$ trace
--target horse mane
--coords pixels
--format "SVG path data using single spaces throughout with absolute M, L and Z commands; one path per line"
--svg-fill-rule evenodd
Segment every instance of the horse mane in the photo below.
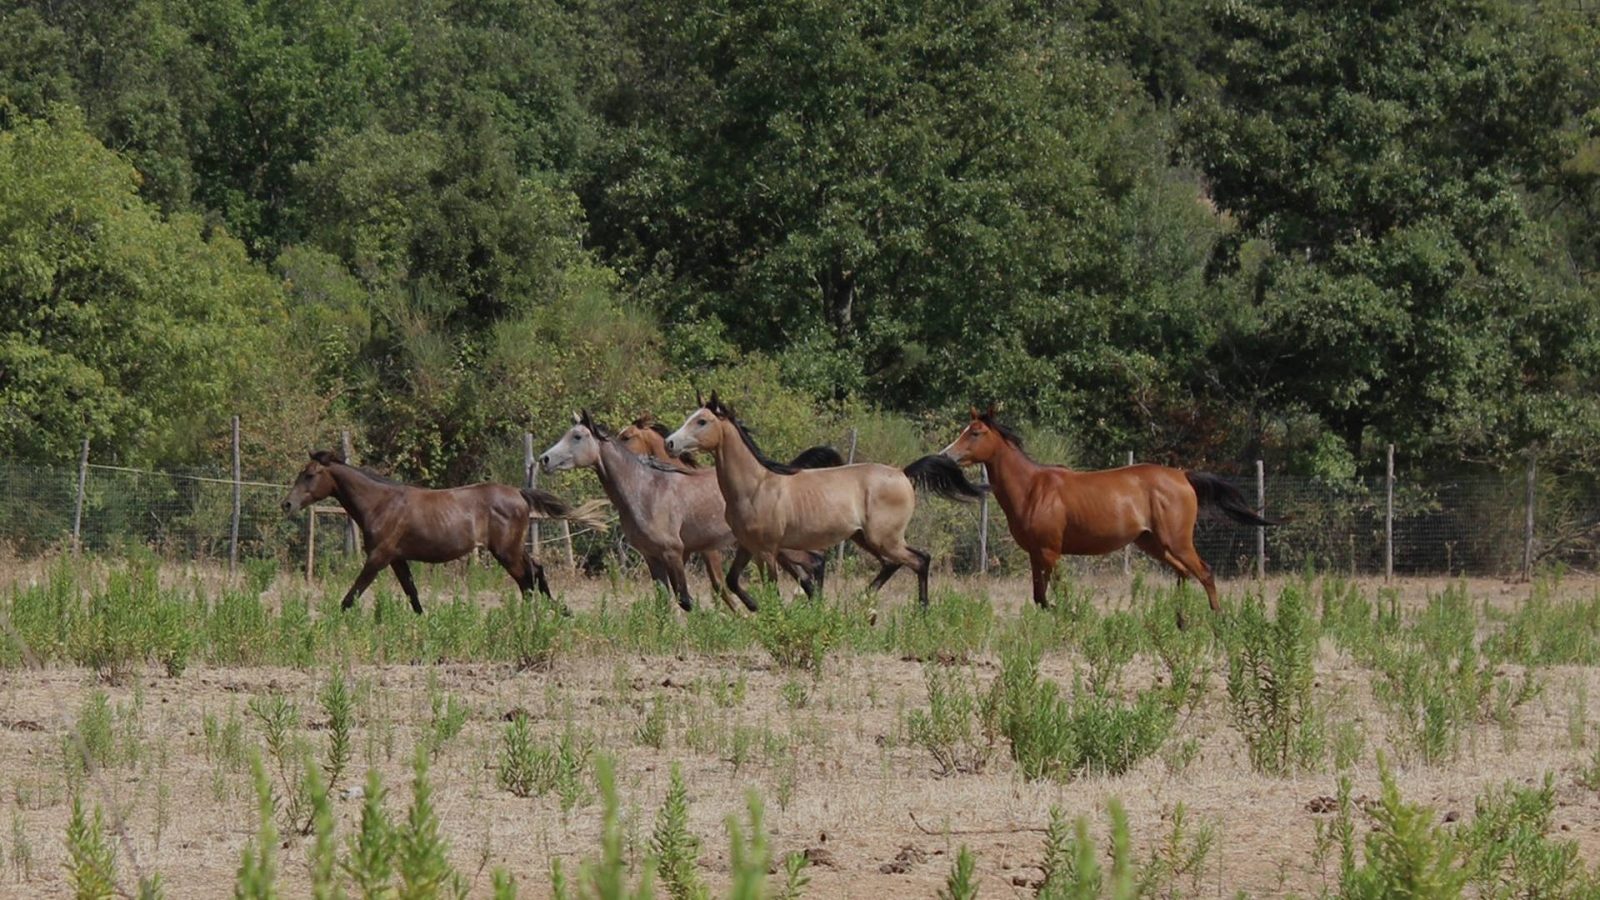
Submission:
M 612 436 L 608 429 L 594 420 L 588 409 L 581 409 L 578 422 L 591 432 L 600 441 L 609 441 Z
M 693 468 L 687 469 L 672 465 L 669 461 L 662 459 L 651 454 L 632 454 L 644 465 L 652 469 L 664 472 L 682 475 L 690 474 L 697 470 Z
M 758 446 L 746 427 L 737 417 L 733 408 L 722 402 L 714 390 L 705 408 L 720 418 L 732 423 L 744 444 L 752 454 L 765 468 L 774 473 L 784 475 L 792 475 L 799 471 L 799 468 L 771 459 Z
M 1023 450 L 1023 440 L 1020 434 L 1013 428 L 997 420 L 993 413 L 987 412 L 979 415 L 979 420 L 994 430 L 1008 443 L 1019 450 Z

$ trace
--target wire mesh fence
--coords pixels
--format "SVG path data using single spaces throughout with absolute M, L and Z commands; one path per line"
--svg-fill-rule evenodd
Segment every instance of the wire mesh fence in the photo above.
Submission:
M 1264 487 L 1265 513 L 1282 523 L 1263 532 L 1204 511 L 1194 533 L 1198 552 L 1223 577 L 1314 569 L 1359 574 L 1436 575 L 1513 575 L 1532 564 L 1557 563 L 1579 571 L 1600 568 L 1600 486 L 1587 477 L 1543 475 L 1533 481 L 1531 499 L 1527 473 L 1482 470 L 1420 480 L 1395 479 L 1391 514 L 1387 480 L 1381 477 L 1337 482 L 1294 476 L 1230 479 L 1251 502 Z M 27 556 L 80 545 L 84 551 L 112 554 L 147 551 L 171 559 L 227 561 L 233 548 L 234 483 L 225 468 L 153 472 L 90 463 L 82 472 L 80 521 L 73 535 L 81 474 L 73 469 L 0 461 L 0 541 L 15 555 Z M 285 517 L 279 508 L 287 486 L 244 478 L 240 479 L 236 558 L 253 563 L 300 569 L 312 558 L 334 562 L 356 548 L 344 517 L 328 501 L 321 508 L 335 515 Z M 990 500 L 986 537 L 980 506 L 925 499 L 920 505 L 907 540 L 932 552 L 943 568 L 959 572 L 1027 573 L 1027 558 L 1008 533 L 1003 512 Z M 572 559 L 579 567 L 602 568 L 625 559 L 617 528 L 605 533 L 564 532 L 556 523 L 536 523 L 530 534 L 546 564 Z M 1125 566 L 1123 553 L 1072 563 L 1081 569 L 1113 571 Z M 1131 551 L 1133 566 L 1153 565 Z

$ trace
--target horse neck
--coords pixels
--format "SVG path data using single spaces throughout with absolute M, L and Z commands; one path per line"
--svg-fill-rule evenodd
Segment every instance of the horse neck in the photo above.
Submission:
M 369 515 L 379 502 L 399 491 L 400 486 L 379 482 L 357 469 L 346 464 L 336 464 L 328 467 L 335 484 L 333 495 L 357 526 L 365 528 Z
M 1043 467 L 1031 459 L 1021 450 L 1008 442 L 1002 441 L 998 450 L 983 464 L 996 499 L 1007 513 L 1020 509 L 1027 492 L 1034 478 Z
M 618 509 L 632 509 L 648 475 L 646 465 L 630 451 L 610 440 L 599 442 L 599 462 L 594 468 L 604 490 L 608 497 Z
M 666 449 L 664 439 L 657 438 L 656 440 L 647 440 L 650 450 L 650 455 L 671 465 L 683 471 L 690 471 L 694 469 L 681 459 L 670 454 Z
M 725 497 L 740 496 L 751 491 L 766 477 L 774 477 L 756 457 L 739 432 L 737 425 L 728 420 L 718 420 L 722 431 L 721 438 L 714 453 L 718 482 Z

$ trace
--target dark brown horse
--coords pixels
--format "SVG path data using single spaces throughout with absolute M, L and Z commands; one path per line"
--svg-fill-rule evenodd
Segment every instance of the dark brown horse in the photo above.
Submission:
M 543 517 L 572 519 L 593 526 L 604 526 L 590 505 L 576 511 L 550 493 L 488 483 L 438 490 L 408 486 L 346 463 L 336 452 L 316 451 L 294 481 L 281 509 L 291 515 L 311 504 L 333 495 L 361 531 L 366 558 L 360 573 L 341 603 L 347 610 L 385 566 L 392 569 L 416 613 L 423 612 L 407 561 L 440 563 L 454 560 L 485 546 L 527 595 L 537 589 L 549 598 L 550 590 L 542 567 L 523 549 L 531 512 Z
M 1214 506 L 1239 523 L 1258 526 L 1278 524 L 1253 512 L 1237 488 L 1215 475 L 1147 464 L 1080 473 L 1064 467 L 1037 463 L 1023 452 L 1020 435 L 996 421 L 992 405 L 986 413 L 973 408 L 969 424 L 942 453 L 960 465 L 983 464 L 1014 540 L 1030 555 L 1034 602 L 1042 607 L 1048 605 L 1048 585 L 1061 555 L 1100 555 L 1110 553 L 1131 543 L 1184 578 L 1192 577 L 1201 582 L 1213 610 L 1220 610 L 1213 574 L 1194 549 L 1193 533 L 1200 505 Z

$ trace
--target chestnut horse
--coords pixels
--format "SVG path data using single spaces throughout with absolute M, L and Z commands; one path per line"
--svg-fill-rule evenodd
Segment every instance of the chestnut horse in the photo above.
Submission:
M 766 458 L 728 406 L 715 393 L 666 440 L 666 450 L 674 455 L 703 449 L 715 457 L 717 482 L 725 500 L 727 521 L 740 545 L 727 576 L 728 586 L 753 610 L 755 603 L 738 579 L 751 557 L 769 559 L 784 548 L 822 552 L 848 537 L 881 562 L 882 569 L 867 590 L 875 593 L 900 567 L 909 565 L 918 575 L 919 603 L 927 606 L 929 553 L 906 545 L 904 535 L 914 510 L 918 485 L 952 500 L 973 501 L 983 495 L 950 460 L 937 456 L 925 456 L 902 469 L 873 463 L 814 469 L 797 469 Z
M 486 547 L 526 595 L 537 589 L 549 598 L 551 594 L 543 569 L 523 548 L 530 512 L 545 517 L 571 519 L 600 528 L 605 522 L 594 513 L 595 503 L 575 510 L 550 493 L 489 483 L 438 490 L 409 486 L 346 463 L 340 454 L 318 450 L 292 483 L 289 495 L 280 505 L 287 516 L 331 495 L 338 501 L 361 532 L 366 559 L 360 572 L 341 603 L 347 610 L 386 565 L 393 570 L 415 613 L 423 612 L 407 561 L 441 563 L 457 559 L 480 547 Z
M 1213 575 L 1192 544 L 1199 506 L 1214 506 L 1239 523 L 1258 526 L 1278 524 L 1253 512 L 1238 489 L 1217 476 L 1145 463 L 1102 471 L 1077 472 L 1064 467 L 1037 463 L 1023 452 L 1021 436 L 995 419 L 993 406 L 985 413 L 972 408 L 970 423 L 942 453 L 959 465 L 982 464 L 1015 541 L 1030 555 L 1034 603 L 1048 606 L 1047 588 L 1061 555 L 1103 555 L 1130 544 L 1174 570 L 1181 580 L 1191 576 L 1202 584 L 1214 612 L 1220 609 Z
M 616 510 L 625 536 L 646 560 L 653 578 L 664 586 L 686 612 L 694 604 L 687 587 L 685 565 L 688 555 L 698 553 L 704 558 L 713 588 L 733 610 L 732 600 L 723 583 L 720 550 L 734 544 L 725 516 L 723 500 L 712 471 L 683 468 L 631 451 L 584 411 L 574 415 L 574 425 L 538 459 L 547 473 L 576 468 L 592 468 Z M 818 554 L 784 550 L 778 561 L 811 596 L 822 578 L 823 558 Z M 842 461 L 833 453 L 834 465 Z
M 615 439 L 636 455 L 651 456 L 684 470 L 696 470 L 700 465 L 691 452 L 674 456 L 666 451 L 665 440 L 670 431 L 656 420 L 652 414 L 646 413 L 618 432 Z

